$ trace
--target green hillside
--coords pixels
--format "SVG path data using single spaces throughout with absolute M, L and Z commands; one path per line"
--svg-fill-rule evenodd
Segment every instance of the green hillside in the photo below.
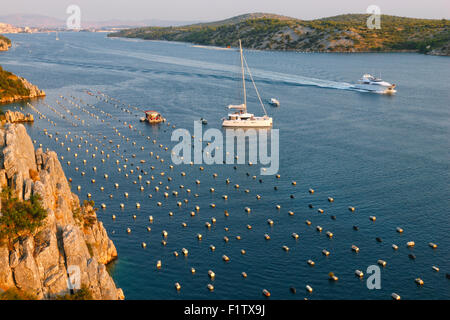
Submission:
M 381 15 L 381 29 L 368 29 L 366 23 L 369 14 L 349 14 L 313 20 L 302 20 L 269 14 L 257 13 L 239 16 L 221 21 L 177 27 L 148 27 L 131 29 L 109 34 L 108 37 L 119 37 L 138 38 L 150 40 L 160 40 L 189 42 L 202 45 L 229 46 L 238 46 L 238 40 L 242 39 L 243 46 L 247 48 L 265 50 L 284 50 L 307 51 L 336 52 L 378 52 L 405 51 L 449 55 L 450 47 L 450 25 L 447 19 L 438 20 L 409 18 Z
M 8 38 L 0 34 L 0 51 L 4 51 L 8 50 L 8 49 L 11 45 L 11 40 Z
M 4 41 L 5 42 L 9 45 L 11 45 L 11 40 L 8 38 L 0 34 L 0 41 Z
M 27 96 L 30 94 L 30 90 L 26 88 L 21 80 L 17 76 L 12 73 L 5 70 L 0 66 L 0 102 L 4 99 L 9 97 L 20 96 Z

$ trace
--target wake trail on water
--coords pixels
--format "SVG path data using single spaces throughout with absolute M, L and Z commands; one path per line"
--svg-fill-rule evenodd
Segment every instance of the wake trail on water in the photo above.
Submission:
M 177 57 L 159 55 L 143 52 L 130 51 L 115 49 L 107 49 L 105 53 L 121 56 L 131 57 L 149 62 L 153 62 L 188 67 L 198 70 L 210 70 L 231 73 L 234 75 L 240 71 L 240 67 L 230 65 L 196 60 Z M 271 84 L 276 83 L 280 83 L 299 86 L 312 86 L 322 88 L 357 91 L 365 91 L 363 90 L 357 89 L 350 83 L 335 81 L 284 73 L 252 68 L 253 76 L 259 80 Z M 98 53 L 102 48 L 95 48 L 97 49 L 75 46 L 77 45 L 70 44 L 69 46 L 78 50 L 83 50 Z M 127 67 L 116 66 L 119 70 L 128 69 Z M 106 68 L 111 70 L 111 67 Z M 187 75 L 190 73 L 184 73 Z

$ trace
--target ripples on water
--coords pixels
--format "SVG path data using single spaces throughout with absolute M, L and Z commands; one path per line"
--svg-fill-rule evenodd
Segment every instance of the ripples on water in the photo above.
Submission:
M 196 166 L 182 165 L 169 170 L 172 127 L 165 125 L 154 127 L 138 122 L 142 114 L 128 105 L 158 110 L 179 128 L 193 129 L 193 119 L 208 118 L 208 127 L 220 128 L 220 119 L 226 114 L 225 105 L 240 102 L 238 56 L 234 50 L 208 50 L 187 44 L 106 39 L 103 34 L 62 34 L 60 42 L 48 34 L 10 35 L 16 47 L 0 56 L 0 63 L 6 69 L 24 76 L 47 92 L 47 99 L 31 102 L 54 123 L 39 119 L 27 128 L 34 140 L 58 152 L 67 176 L 73 179 L 73 190 L 83 201 L 89 191 L 97 204 L 106 203 L 106 209 L 98 212 L 119 252 L 119 260 L 110 267 L 111 273 L 128 298 L 165 299 L 262 299 L 261 289 L 267 288 L 275 299 L 389 299 L 393 291 L 408 299 L 449 299 L 450 285 L 444 274 L 450 271 L 448 229 L 449 159 L 448 58 L 408 54 L 308 54 L 248 51 L 246 56 L 264 99 L 279 97 L 282 107 L 268 109 L 280 134 L 280 178 L 259 176 L 259 166 L 206 165 L 203 172 Z M 356 92 L 348 89 L 364 72 L 372 72 L 398 85 L 398 94 L 392 97 Z M 364 271 L 379 259 L 387 260 L 387 266 L 382 269 L 382 290 L 367 290 L 365 282 L 354 276 L 355 269 Z M 86 94 L 85 89 L 103 92 L 127 104 L 119 107 Z M 249 93 L 249 110 L 260 114 L 255 94 Z M 94 118 L 60 97 L 60 94 L 101 118 Z M 128 159 L 127 169 L 134 168 L 135 172 L 125 179 L 122 155 Z M 136 165 L 148 172 L 139 183 Z M 214 216 L 218 220 L 209 231 L 204 224 Z M 335 283 L 329 282 L 328 274 L 332 270 L 340 279 Z M 161 246 L 162 230 L 168 231 L 167 246 Z M 150 150 L 164 158 L 164 164 L 149 156 Z M 216 279 L 212 283 L 206 274 L 210 268 L 216 273 Z M 195 205 L 202 207 L 195 217 L 188 215 Z M 85 124 L 69 115 L 64 107 L 71 109 Z M 420 276 L 426 284 L 419 288 L 413 281 Z M 75 135 L 86 137 L 88 144 L 76 142 Z M 406 241 L 416 241 L 415 249 L 406 249 Z M 307 283 L 315 289 L 312 295 L 303 290 Z M 358 255 L 350 251 L 352 243 L 360 248 Z M 43 134 L 43 128 L 54 134 L 52 140 Z M 181 254 L 182 247 L 190 250 L 187 259 Z M 168 199 L 163 196 L 166 184 L 170 186 Z M 205 288 L 208 283 L 215 284 L 214 293 Z M 63 114 L 65 119 L 47 107 L 46 103 Z M 297 287 L 297 295 L 289 293 L 289 286 Z M 160 180 L 163 184 L 158 193 L 153 190 Z M 28 107 L 24 104 L 13 104 L 5 108 Z M 438 243 L 438 249 L 430 249 L 428 242 Z M 174 282 L 180 282 L 182 289 L 176 293 Z M 117 128 L 129 141 L 118 136 L 113 128 Z M 155 269 L 157 260 L 162 260 L 162 270 Z M 402 235 L 395 231 L 397 225 L 405 229 Z M 329 240 L 324 232 L 329 230 L 335 235 Z M 230 262 L 221 261 L 223 253 L 230 257 Z M 63 137 L 71 131 L 73 143 Z M 331 252 L 327 258 L 321 254 L 323 248 Z M 293 231 L 301 235 L 297 241 L 292 238 Z M 311 267 L 305 262 L 313 259 L 317 265 Z M 399 245 L 399 251 L 391 250 L 392 243 Z M 409 252 L 417 255 L 415 261 L 408 258 Z M 168 152 L 159 148 L 159 144 L 170 147 Z M 357 207 L 353 214 L 347 209 L 350 205 Z M 253 208 L 249 215 L 243 210 L 246 206 Z M 196 240 L 197 232 L 203 235 L 203 241 Z M 176 202 L 190 200 L 180 208 Z M 317 224 L 323 227 L 321 234 L 315 230 Z M 440 267 L 440 272 L 432 271 L 433 264 Z M 209 250 L 210 243 L 216 246 L 215 253 Z M 290 252 L 283 251 L 281 245 L 288 245 Z M 123 122 L 131 123 L 135 129 L 129 129 Z M 374 223 L 368 219 L 371 215 L 378 217 Z M 189 271 L 192 266 L 197 270 L 195 276 Z M 330 195 L 336 200 L 332 203 L 326 201 Z M 269 218 L 275 221 L 271 228 L 267 222 Z M 240 274 L 244 271 L 249 275 L 245 280 Z M 155 218 L 152 224 L 148 221 L 149 214 Z M 147 185 L 150 174 L 156 178 Z M 173 189 L 179 192 L 178 198 L 172 195 Z M 359 231 L 353 231 L 352 225 L 359 225 Z M 147 243 L 147 249 L 140 248 L 143 241 Z M 316 191 L 312 196 L 308 192 L 309 187 Z M 222 240 L 225 235 L 231 240 L 227 243 Z M 177 259 L 172 253 L 176 250 L 180 255 Z M 91 155 L 97 145 L 96 158 Z M 266 232 L 272 240 L 263 239 Z M 158 140 L 155 145 L 147 137 Z

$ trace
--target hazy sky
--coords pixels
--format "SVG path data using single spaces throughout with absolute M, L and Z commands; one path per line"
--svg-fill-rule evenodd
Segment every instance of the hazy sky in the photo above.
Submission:
M 380 7 L 382 13 L 403 16 L 429 18 L 450 18 L 450 0 L 368 0 L 316 0 L 312 1 L 292 0 L 9 0 L 11 1 L 1 0 L 0 9 L 0 15 L 5 15 L 18 13 L 25 14 L 40 14 L 65 19 L 67 16 L 65 12 L 68 5 L 76 4 L 81 8 L 82 19 L 91 20 L 105 20 L 114 19 L 135 20 L 152 19 L 189 21 L 194 20 L 214 20 L 226 18 L 240 14 L 252 12 L 265 12 L 286 15 L 302 19 L 310 19 L 346 13 L 364 13 L 369 5 L 375 4 Z

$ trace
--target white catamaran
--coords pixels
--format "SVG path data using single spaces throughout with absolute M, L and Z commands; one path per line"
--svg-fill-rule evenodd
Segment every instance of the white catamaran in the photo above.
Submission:
M 241 60 L 242 77 L 244 98 L 244 103 L 240 105 L 229 105 L 228 108 L 230 110 L 235 110 L 235 112 L 228 114 L 228 118 L 224 118 L 222 125 L 224 127 L 258 127 L 256 128 L 272 127 L 272 118 L 268 116 L 263 104 L 249 68 L 243 54 L 241 39 L 239 41 Z M 247 99 L 246 92 L 245 79 L 244 62 L 251 79 L 257 94 L 259 100 L 264 111 L 265 115 L 261 117 L 257 117 L 252 114 L 247 112 Z

